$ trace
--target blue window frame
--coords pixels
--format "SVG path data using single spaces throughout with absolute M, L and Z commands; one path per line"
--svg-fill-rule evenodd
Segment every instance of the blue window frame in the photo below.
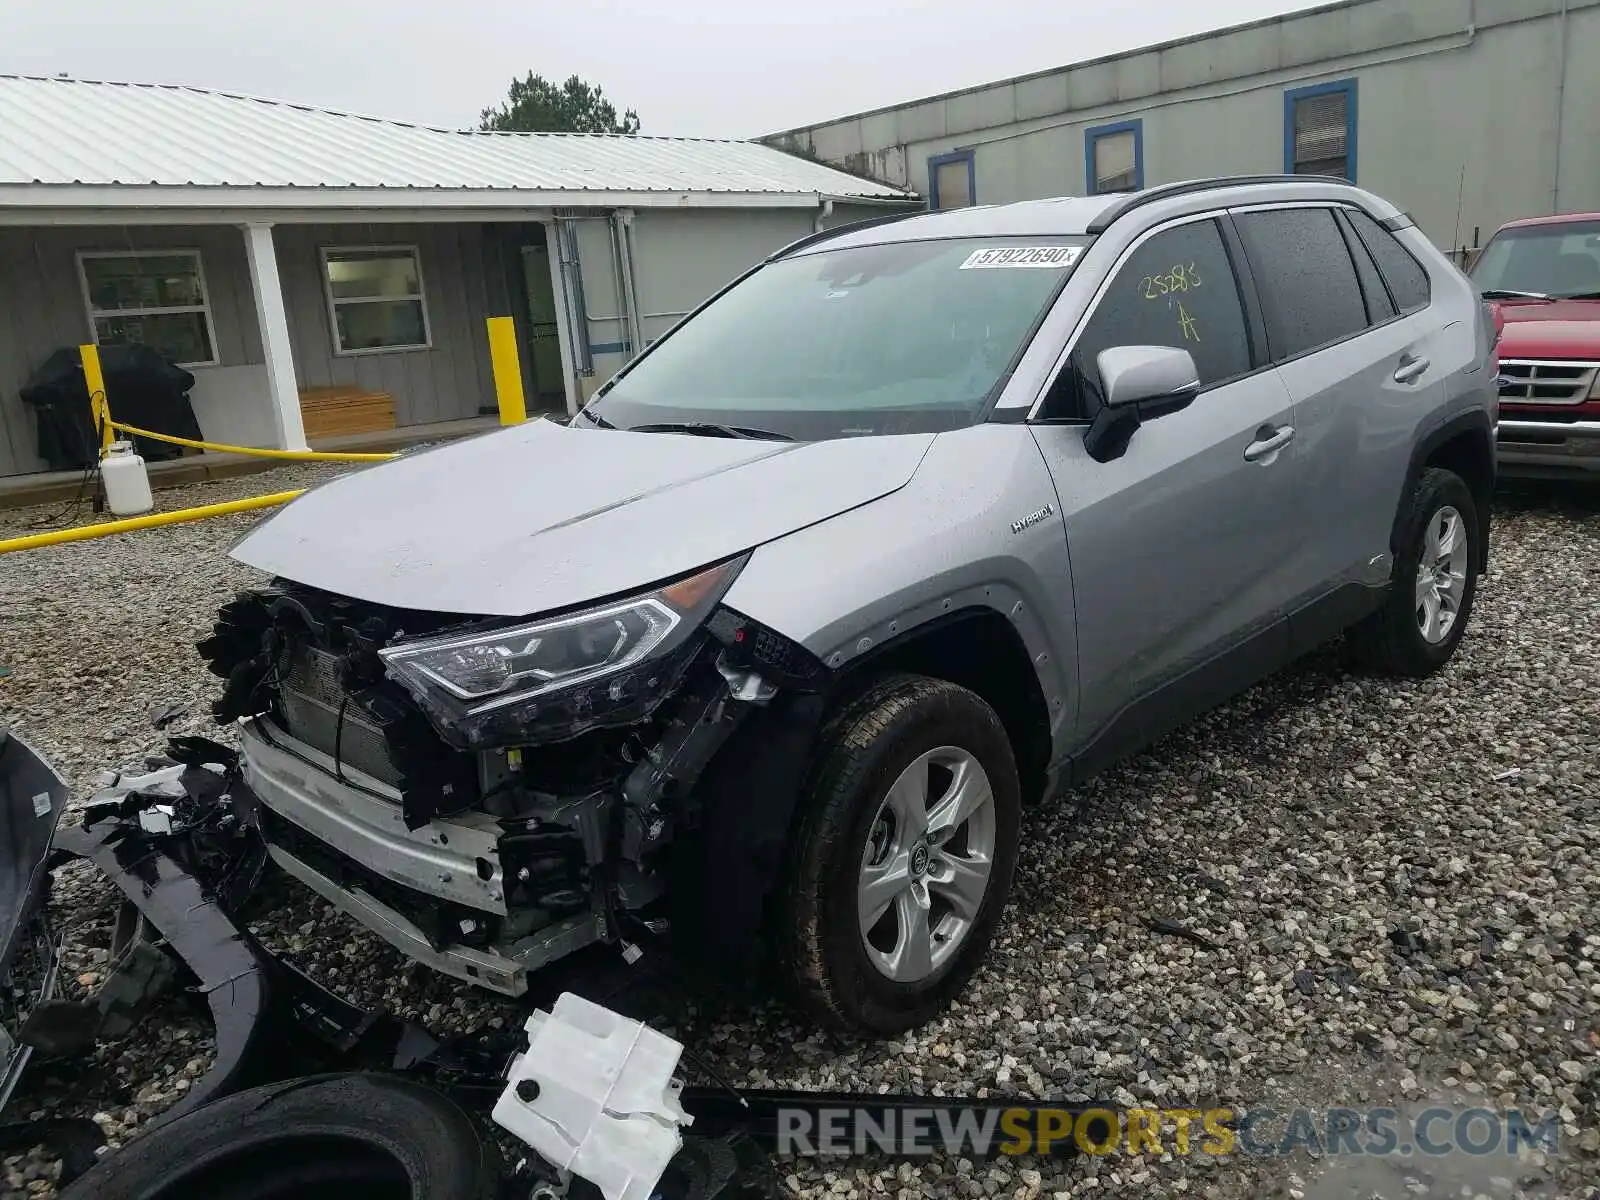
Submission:
M 932 211 L 946 207 L 957 208 L 977 204 L 975 181 L 975 151 L 968 149 L 928 157 L 928 206 Z M 945 195 L 941 197 L 940 177 L 942 173 L 948 181 L 953 175 L 958 180 L 960 174 L 940 170 L 962 164 L 965 166 L 965 197 L 964 201 L 949 188 L 945 188 Z
M 1354 184 L 1357 175 L 1358 80 L 1351 78 L 1284 91 L 1284 173 L 1289 174 L 1317 174 L 1341 176 Z
M 1086 195 L 1095 195 L 1142 189 L 1144 185 L 1142 118 L 1087 128 L 1085 134 Z M 1098 169 L 1103 150 L 1108 161 L 1105 170 Z

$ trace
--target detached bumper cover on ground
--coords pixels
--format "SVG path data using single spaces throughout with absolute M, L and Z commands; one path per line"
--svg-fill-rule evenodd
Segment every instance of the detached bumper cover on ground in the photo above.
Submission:
M 0 724 L 0 984 L 9 985 L 0 989 L 0 1109 L 4 1106 L 32 1051 L 20 1035 L 33 1010 L 53 993 L 58 962 L 56 942 L 48 926 L 44 909 L 52 839 L 69 793 L 58 773 L 25 743 Z
M 150 963 L 167 949 L 192 972 L 217 1024 L 214 1067 L 155 1123 L 177 1135 L 198 1108 L 244 1089 L 331 1070 L 401 1073 L 443 1089 L 470 1110 L 487 1111 L 538 1156 L 520 1167 L 519 1182 L 560 1186 L 574 1174 L 595 1184 L 607 1200 L 640 1200 L 653 1196 L 725 1200 L 767 1194 L 769 1173 L 755 1147 L 778 1148 L 785 1122 L 814 1126 L 828 1111 L 864 1114 L 889 1130 L 896 1110 L 1034 1108 L 1005 1101 L 684 1087 L 675 1075 L 683 1045 L 641 1023 L 568 993 L 527 1022 L 527 1034 L 485 1032 L 441 1042 L 419 1026 L 349 1004 L 270 953 L 235 923 L 233 913 L 266 869 L 267 847 L 236 806 L 249 804 L 234 752 L 203 738 L 177 738 L 144 775 L 115 776 L 72 824 L 56 829 L 67 791 L 43 759 L 15 740 L 0 763 L 0 796 L 16 821 L 37 809 L 6 845 L 20 851 L 0 881 L 10 912 L 40 923 L 48 871 L 73 859 L 91 861 L 124 892 L 129 920 L 119 921 L 119 960 L 98 996 L 85 1001 L 51 1000 L 46 987 L 8 1048 L 6 1082 L 13 1082 L 31 1045 L 60 1053 L 87 1048 L 103 1031 L 125 1029 L 171 978 Z M 1060 1104 L 1053 1109 L 1078 1114 L 1093 1106 Z M 16 926 L 4 930 L 8 947 L 19 943 Z M 906 1154 L 926 1149 L 905 1141 Z

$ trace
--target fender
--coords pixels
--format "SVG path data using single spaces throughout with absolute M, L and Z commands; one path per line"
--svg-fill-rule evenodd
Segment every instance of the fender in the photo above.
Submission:
M 1467 435 L 1477 453 L 1477 465 L 1485 481 L 1481 496 L 1474 496 L 1480 501 L 1477 567 L 1480 573 L 1487 569 L 1492 505 L 1486 502 L 1493 493 L 1497 475 L 1496 439 L 1490 413 L 1479 406 L 1441 420 L 1415 441 L 1410 457 L 1401 497 L 1409 497 L 1429 462 L 1450 442 Z M 1398 506 L 1389 544 L 1393 554 L 1399 556 L 1403 510 Z
M 1026 650 L 1049 710 L 1052 740 L 1059 755 L 1077 719 L 1076 628 L 1068 546 L 1054 485 L 1030 431 L 1023 425 L 987 423 L 938 435 L 909 483 L 896 492 L 758 548 L 724 598 L 723 605 L 795 641 L 835 671 L 844 669 L 866 654 L 962 610 L 990 609 L 1012 625 Z

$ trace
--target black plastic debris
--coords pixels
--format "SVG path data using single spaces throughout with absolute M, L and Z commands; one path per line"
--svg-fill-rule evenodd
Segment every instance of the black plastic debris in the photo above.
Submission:
M 1395 950 L 1400 953 L 1415 953 L 1425 951 L 1427 947 L 1425 939 L 1418 933 L 1402 928 L 1390 929 L 1388 936 Z
M 1179 937 L 1205 949 L 1217 949 L 1219 944 L 1202 934 L 1178 922 L 1159 916 L 1145 919 L 1146 927 L 1155 933 Z
M 187 709 L 180 705 L 174 704 L 167 706 L 154 716 L 152 723 L 157 730 L 164 730 L 175 721 L 186 715 Z

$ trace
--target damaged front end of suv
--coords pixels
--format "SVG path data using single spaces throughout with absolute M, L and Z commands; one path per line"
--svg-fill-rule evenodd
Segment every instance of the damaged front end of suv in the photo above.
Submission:
M 669 880 L 686 869 L 691 844 L 704 835 L 707 814 L 695 787 L 704 770 L 755 709 L 765 708 L 782 688 L 799 695 L 816 691 L 829 672 L 807 651 L 719 604 L 746 559 L 738 555 L 630 596 L 526 621 L 397 609 L 283 580 L 240 595 L 223 608 L 200 653 L 226 685 L 214 711 L 220 723 L 239 722 L 254 818 L 278 866 L 407 955 L 441 972 L 508 995 L 523 994 L 529 973 L 595 942 L 631 946 L 670 925 Z M 696 906 L 679 896 L 679 915 Z

